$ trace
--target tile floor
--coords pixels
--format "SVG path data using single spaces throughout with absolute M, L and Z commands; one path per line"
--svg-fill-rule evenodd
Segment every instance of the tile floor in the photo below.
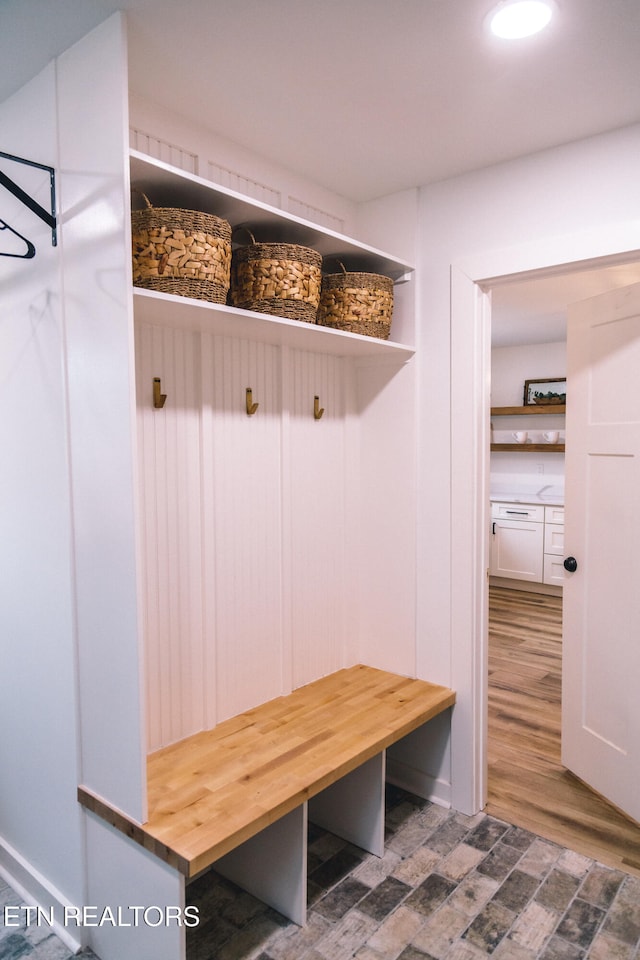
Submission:
M 213 873 L 199 879 L 188 888 L 190 902 L 198 905 L 204 921 L 187 936 L 187 960 L 462 960 L 599 960 L 638 960 L 640 956 L 640 879 L 620 872 L 517 828 L 481 814 L 471 819 L 390 788 L 388 796 L 386 857 L 380 860 L 316 828 L 310 828 L 308 924 L 302 929 Z M 0 930 L 0 960 L 69 960 L 71 954 L 50 931 L 37 928 Z M 0 882 L 0 905 L 21 903 L 12 890 Z

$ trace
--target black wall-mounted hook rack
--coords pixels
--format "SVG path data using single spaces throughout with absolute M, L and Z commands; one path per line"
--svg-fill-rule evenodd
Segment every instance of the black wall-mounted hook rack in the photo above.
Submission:
M 57 228 L 55 182 L 55 173 L 54 168 L 4 152 L 0 151 L 0 157 L 49 172 L 51 197 L 51 211 L 49 212 L 28 194 L 7 175 L 0 171 L 0 184 L 7 189 L 50 227 L 52 231 L 52 246 L 57 246 Z

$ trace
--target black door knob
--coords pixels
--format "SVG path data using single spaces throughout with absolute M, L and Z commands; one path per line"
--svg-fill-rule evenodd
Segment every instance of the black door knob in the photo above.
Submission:
M 570 556 L 565 559 L 563 564 L 565 569 L 569 572 L 574 572 L 578 567 L 577 561 L 574 557 Z

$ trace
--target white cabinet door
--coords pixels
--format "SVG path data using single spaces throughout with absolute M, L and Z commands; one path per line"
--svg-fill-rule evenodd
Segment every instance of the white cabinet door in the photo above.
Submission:
M 544 523 L 525 520 L 494 519 L 492 523 L 490 570 L 491 575 L 537 582 L 541 582 L 543 577 L 543 561 Z

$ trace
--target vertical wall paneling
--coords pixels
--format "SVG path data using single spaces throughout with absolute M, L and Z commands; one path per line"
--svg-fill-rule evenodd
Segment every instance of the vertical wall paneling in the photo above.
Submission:
M 358 364 L 359 441 L 358 489 L 359 538 L 357 546 L 359 589 L 358 595 L 360 660 L 371 665 L 405 675 L 416 675 L 415 609 L 416 545 L 415 521 L 416 499 L 416 454 L 414 445 L 416 409 L 415 386 L 411 361 L 401 364 L 361 360 Z
M 146 133 L 132 126 L 129 131 L 131 148 L 194 174 L 199 174 L 198 163 L 198 156 L 180 146 L 159 138 L 151 134 Z
M 338 233 L 344 233 L 345 226 L 344 220 L 325 210 L 309 204 L 304 201 L 290 195 L 289 194 L 287 202 L 287 209 L 290 213 L 316 224 L 324 226 Z
M 344 463 L 344 485 L 345 507 L 344 530 L 346 564 L 343 577 L 345 596 L 345 661 L 347 666 L 362 661 L 362 651 L 360 642 L 361 620 L 358 600 L 360 588 L 361 498 L 360 488 L 363 481 L 361 469 L 361 434 L 359 413 L 357 360 L 344 358 L 342 362 L 344 374 L 344 431 L 343 435 Z
M 292 612 L 293 555 L 291 498 L 292 484 L 291 457 L 291 412 L 293 408 L 293 399 L 294 379 L 292 375 L 292 349 L 288 346 L 283 344 L 280 348 L 280 373 L 282 412 L 281 431 L 282 440 L 281 449 L 281 503 L 282 525 L 281 533 L 282 567 L 282 675 L 283 693 L 289 693 L 294 687 L 294 620 Z
M 297 687 L 343 666 L 345 661 L 345 482 L 343 361 L 339 358 L 292 349 L 291 358 L 289 496 L 291 551 L 291 624 L 293 643 L 293 686 Z M 320 420 L 313 419 L 314 395 L 318 395 L 324 414 Z
M 206 176 L 213 182 L 275 207 L 282 207 L 281 193 L 275 188 L 239 173 L 229 168 L 208 160 Z
M 203 657 L 200 432 L 200 365 L 199 334 L 148 325 L 137 325 L 136 334 L 140 490 L 144 583 L 145 648 L 147 675 L 149 748 L 156 749 L 204 727 L 205 713 L 202 666 Z M 159 375 L 167 398 L 163 409 L 155 409 L 152 400 L 152 380 Z
M 204 640 L 202 654 L 201 670 L 204 695 L 205 729 L 213 728 L 218 721 L 217 696 L 216 620 L 217 602 L 215 531 L 215 509 L 216 501 L 215 478 L 215 465 L 216 451 L 213 444 L 215 411 L 213 401 L 214 337 L 200 335 L 201 393 L 201 497 L 202 509 L 201 520 L 202 542 L 202 608 Z
M 213 530 L 205 530 L 205 536 L 213 538 L 216 588 L 216 635 L 217 717 L 218 721 L 280 694 L 282 686 L 281 546 L 281 494 L 280 487 L 281 409 L 278 347 L 237 338 L 215 336 L 213 347 L 213 368 L 203 371 L 203 400 L 215 413 L 207 422 L 212 430 L 203 436 L 203 444 L 213 450 L 212 480 L 214 485 Z M 245 390 L 250 386 L 259 408 L 253 416 L 246 415 Z M 212 492 L 204 490 L 205 499 Z

